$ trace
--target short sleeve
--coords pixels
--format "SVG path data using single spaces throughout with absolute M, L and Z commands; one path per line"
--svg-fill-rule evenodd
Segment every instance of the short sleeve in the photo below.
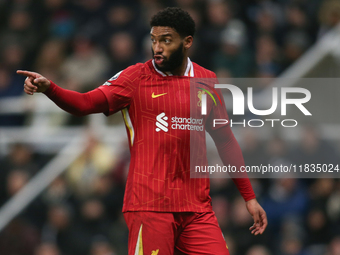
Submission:
M 141 64 L 136 64 L 125 69 L 119 72 L 112 77 L 103 84 L 99 88 L 105 95 L 109 104 L 109 111 L 103 114 L 110 115 L 125 108 L 129 106 L 133 97 L 135 90 L 139 83 L 139 79 L 141 71 Z

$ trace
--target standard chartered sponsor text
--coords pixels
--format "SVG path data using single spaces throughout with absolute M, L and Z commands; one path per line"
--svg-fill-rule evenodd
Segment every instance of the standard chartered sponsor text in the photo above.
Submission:
M 171 123 L 172 121 L 171 127 L 172 129 L 189 130 L 203 131 L 203 118 L 199 119 L 191 118 L 193 117 L 188 118 L 184 118 L 175 116 L 171 118 Z

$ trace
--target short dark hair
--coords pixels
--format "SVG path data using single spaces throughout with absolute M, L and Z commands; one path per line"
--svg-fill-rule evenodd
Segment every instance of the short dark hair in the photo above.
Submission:
M 170 27 L 176 30 L 177 33 L 182 37 L 190 36 L 194 36 L 195 30 L 195 23 L 194 21 L 187 11 L 185 11 L 178 7 L 168 7 L 164 9 L 163 9 L 153 16 L 150 22 L 150 26 L 152 27 L 157 26 L 165 26 Z

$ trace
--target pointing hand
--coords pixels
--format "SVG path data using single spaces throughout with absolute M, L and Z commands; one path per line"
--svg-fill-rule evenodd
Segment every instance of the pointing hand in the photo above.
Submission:
M 18 75 L 19 74 L 28 77 L 25 79 L 24 90 L 26 94 L 32 95 L 37 92 L 44 92 L 48 89 L 50 85 L 50 81 L 40 74 L 35 72 L 25 71 L 21 70 L 17 70 Z

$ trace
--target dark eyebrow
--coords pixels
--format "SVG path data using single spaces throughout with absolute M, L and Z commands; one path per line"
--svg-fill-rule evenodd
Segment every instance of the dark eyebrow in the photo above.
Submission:
M 167 36 L 172 37 L 173 37 L 173 35 L 169 33 L 165 34 L 164 34 L 159 37 L 169 37 Z M 150 35 L 154 37 L 156 36 L 151 33 L 150 34 Z

